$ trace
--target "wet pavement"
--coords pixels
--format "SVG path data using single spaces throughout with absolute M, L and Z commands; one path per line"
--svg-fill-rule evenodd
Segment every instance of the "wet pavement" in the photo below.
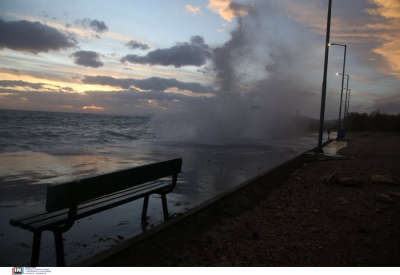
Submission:
M 346 147 L 348 143 L 347 141 L 333 141 L 323 148 L 324 152 L 325 155 L 332 156 L 339 156 L 338 153 L 339 150 Z
M 173 216 L 186 211 L 292 158 L 312 148 L 317 136 L 312 135 L 298 139 L 277 140 L 265 143 L 255 141 L 251 144 L 217 145 L 183 144 L 165 143 L 134 148 L 112 147 L 98 149 L 94 152 L 77 155 L 52 155 L 43 153 L 27 152 L 9 153 L 0 166 L 1 197 L 0 210 L 0 266 L 28 266 L 31 252 L 32 233 L 9 225 L 9 219 L 44 210 L 45 186 L 50 183 L 63 182 L 81 177 L 88 176 L 177 157 L 183 157 L 183 166 L 176 189 L 167 196 L 169 213 Z M 76 222 L 72 229 L 63 235 L 65 247 L 67 265 L 72 265 L 108 249 L 163 223 L 161 200 L 159 196 L 154 195 L 150 197 L 148 212 L 149 218 L 147 224 L 143 226 L 140 221 L 141 216 L 142 200 L 138 200 L 86 218 Z M 52 233 L 44 232 L 42 239 L 40 266 L 55 266 L 54 242 Z

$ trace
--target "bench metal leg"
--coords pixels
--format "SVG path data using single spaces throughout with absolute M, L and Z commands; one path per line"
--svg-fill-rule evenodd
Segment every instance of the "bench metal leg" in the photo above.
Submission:
M 55 245 L 56 252 L 57 264 L 58 267 L 63 266 L 65 266 L 64 251 L 62 235 L 62 233 L 58 231 L 54 231 Z
M 167 205 L 166 196 L 165 194 L 161 194 L 162 201 L 163 211 L 164 216 L 164 220 L 165 222 L 168 218 L 168 209 Z
M 39 262 L 40 249 L 41 241 L 41 232 L 37 232 L 39 233 L 34 233 L 33 240 L 32 251 L 30 267 L 37 267 Z
M 147 212 L 149 199 L 149 196 L 145 196 L 144 199 L 143 207 L 142 212 L 142 214 L 141 221 L 144 222 L 146 221 Z

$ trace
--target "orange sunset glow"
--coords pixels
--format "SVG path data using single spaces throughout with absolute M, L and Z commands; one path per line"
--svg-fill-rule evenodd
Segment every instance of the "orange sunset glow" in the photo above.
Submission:
M 272 3 L 259 1 L 203 0 L 202 4 L 170 2 L 164 6 L 180 13 L 168 21 L 163 15 L 157 17 L 178 29 L 186 24 L 188 28 L 178 34 L 167 28 L 167 24 L 162 24 L 147 31 L 128 27 L 146 22 L 146 16 L 136 22 L 131 15 L 105 15 L 98 19 L 62 14 L 50 7 L 48 13 L 58 14 L 50 18 L 28 8 L 19 8 L 11 4 L 5 5 L 0 14 L 1 24 L 15 36 L 19 44 L 11 44 L 5 40 L 0 42 L 0 108 L 11 109 L 94 111 L 129 114 L 169 112 L 184 112 L 196 100 L 217 98 L 220 91 L 245 94 L 257 91 L 268 93 L 277 87 L 292 91 L 292 96 L 296 99 L 296 90 L 309 91 L 314 95 L 312 100 L 297 101 L 290 109 L 303 109 L 306 115 L 318 117 L 317 103 L 320 91 L 320 72 L 323 61 L 322 47 L 326 25 L 326 3 L 322 0 L 281 1 Z M 400 56 L 397 46 L 400 42 L 400 15 L 399 2 L 395 0 L 371 0 L 349 4 L 333 2 L 331 42 L 348 45 L 348 60 L 345 70 L 353 75 L 351 84 L 354 92 L 353 103 L 354 111 L 369 112 L 378 108 L 393 113 L 399 110 L 390 102 L 374 100 L 375 96 L 389 98 L 398 94 L 397 87 L 400 80 Z M 327 93 L 328 115 L 334 118 L 340 82 L 334 74 L 341 69 L 343 56 L 342 49 L 331 46 Z M 40 38 L 36 46 L 18 36 L 23 27 L 22 23 L 35 24 L 44 31 L 37 34 Z M 224 64 L 218 59 L 219 47 L 236 59 Z M 364 84 L 371 78 L 375 80 L 369 85 Z M 29 101 L 29 105 L 22 105 L 22 101 Z M 39 36 L 46 33 L 54 37 Z M 239 43 L 238 39 L 240 34 L 243 40 Z M 269 81 L 273 84 L 260 85 Z M 147 104 L 151 100 L 157 104 Z M 83 106 L 78 108 L 68 106 Z
M 81 108 L 86 109 L 102 110 L 105 110 L 105 108 L 96 106 L 85 106 Z

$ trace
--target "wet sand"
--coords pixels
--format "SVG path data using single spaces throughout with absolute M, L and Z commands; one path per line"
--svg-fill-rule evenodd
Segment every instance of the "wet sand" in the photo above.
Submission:
M 80 264 L 100 266 L 400 266 L 400 169 L 400 136 L 396 134 L 356 134 L 349 134 L 350 140 L 347 147 L 339 150 L 339 154 L 346 158 L 317 157 L 306 154 L 286 163 L 243 187 L 174 223 L 145 238 L 134 240 L 114 255 L 100 255 Z M 376 184 L 370 180 L 372 175 L 390 175 L 395 182 Z M 379 194 L 386 194 L 390 200 L 383 199 Z M 336 176 L 329 178 L 334 172 Z

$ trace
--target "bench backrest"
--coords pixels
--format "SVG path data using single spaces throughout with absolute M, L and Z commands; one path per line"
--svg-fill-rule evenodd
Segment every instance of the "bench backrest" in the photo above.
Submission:
M 155 163 L 145 165 L 91 177 L 84 178 L 79 180 L 65 183 L 56 184 L 52 184 L 47 187 L 46 211 L 52 212 L 68 208 L 77 204 L 119 191 L 138 185 L 149 182 L 172 175 L 176 175 L 181 172 L 182 160 L 181 158 Z

